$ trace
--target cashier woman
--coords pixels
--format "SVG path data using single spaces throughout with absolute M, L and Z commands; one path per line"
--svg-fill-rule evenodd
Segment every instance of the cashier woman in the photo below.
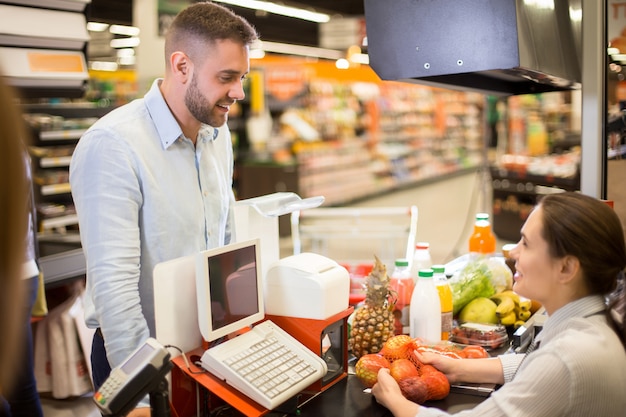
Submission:
M 494 383 L 503 385 L 475 408 L 454 414 L 460 416 L 512 416 L 553 417 L 624 416 L 626 408 L 626 362 L 624 317 L 625 309 L 624 269 L 626 265 L 626 247 L 620 219 L 608 205 L 594 198 L 573 192 L 544 196 L 522 227 L 521 239 L 511 254 L 515 262 L 514 290 L 521 295 L 538 301 L 545 307 L 548 317 L 534 341 L 536 347 L 532 352 L 524 354 L 509 354 L 487 359 L 454 359 L 431 353 L 418 354 L 423 362 L 431 364 L 446 374 L 451 383 L 466 382 Z M 433 408 L 421 406 L 405 399 L 387 369 L 381 369 L 372 392 L 378 402 L 388 408 L 395 417 L 442 416 L 449 414 Z

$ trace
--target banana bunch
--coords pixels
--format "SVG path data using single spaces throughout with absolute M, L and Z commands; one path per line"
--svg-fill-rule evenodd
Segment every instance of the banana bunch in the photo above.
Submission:
M 513 325 L 516 328 L 524 324 L 531 316 L 531 300 L 521 297 L 510 289 L 496 294 L 490 298 L 497 304 L 496 315 L 502 325 L 507 326 Z

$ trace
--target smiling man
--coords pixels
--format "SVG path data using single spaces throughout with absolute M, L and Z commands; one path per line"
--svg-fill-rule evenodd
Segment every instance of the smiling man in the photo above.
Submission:
M 166 72 L 163 79 L 157 79 L 145 96 L 111 112 L 93 125 L 78 142 L 70 167 L 71 190 L 79 218 L 80 233 L 87 264 L 86 321 L 88 326 L 96 329 L 92 353 L 92 362 L 96 389 L 106 380 L 112 367 L 117 366 L 150 336 L 154 336 L 154 315 L 152 277 L 153 268 L 158 263 L 229 243 L 231 239 L 231 207 L 234 201 L 232 188 L 233 156 L 230 133 L 226 125 L 230 106 L 244 98 L 242 82 L 249 70 L 249 47 L 258 37 L 255 29 L 247 22 L 224 7 L 206 1 L 192 5 L 178 14 L 166 35 L 165 48 Z

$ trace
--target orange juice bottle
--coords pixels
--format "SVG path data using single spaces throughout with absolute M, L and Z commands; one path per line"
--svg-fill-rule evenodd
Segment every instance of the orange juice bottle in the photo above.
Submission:
M 488 256 L 495 254 L 496 248 L 496 238 L 492 231 L 488 213 L 476 213 L 476 220 L 473 233 L 470 237 L 469 242 L 469 252 L 471 256 L 481 255 Z
M 432 268 L 434 281 L 439 294 L 441 309 L 441 340 L 448 340 L 453 327 L 453 299 L 452 292 L 445 273 L 445 265 L 433 265 Z

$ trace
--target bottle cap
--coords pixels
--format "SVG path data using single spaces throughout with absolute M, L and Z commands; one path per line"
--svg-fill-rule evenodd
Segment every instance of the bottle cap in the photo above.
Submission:
M 395 266 L 407 267 L 409 264 L 408 260 L 405 258 L 399 258 L 395 260 Z
M 489 220 L 489 216 L 490 217 L 488 213 L 477 213 L 476 216 L 476 220 Z
M 509 256 L 510 251 L 514 249 L 517 245 L 518 244 L 506 244 L 502 246 L 502 253 L 505 258 L 508 258 Z
M 417 242 L 415 246 L 416 249 L 429 249 L 429 242 Z
M 430 269 L 422 269 L 418 271 L 418 276 L 424 278 L 432 278 L 433 276 L 433 270 L 429 268 Z
M 440 273 L 444 273 L 445 275 L 445 266 L 443 265 L 434 265 L 430 268 L 432 269 L 434 274 Z

